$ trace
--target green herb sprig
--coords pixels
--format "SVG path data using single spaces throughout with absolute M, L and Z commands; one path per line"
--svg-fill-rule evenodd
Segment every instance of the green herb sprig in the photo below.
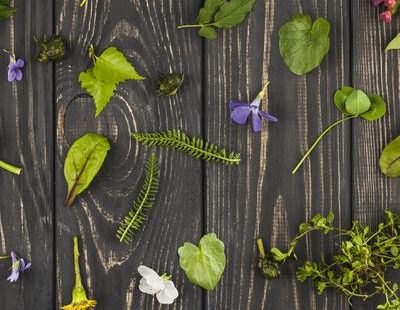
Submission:
M 323 138 L 330 130 L 343 123 L 349 120 L 360 117 L 368 121 L 373 121 L 382 117 L 386 112 L 386 104 L 382 97 L 374 94 L 366 94 L 360 90 L 356 90 L 351 87 L 344 87 L 337 91 L 334 96 L 334 102 L 337 109 L 346 116 L 346 117 L 335 122 L 328 126 L 318 137 L 312 145 L 306 152 L 292 171 L 292 174 L 295 174 Z
M 208 39 L 217 39 L 217 34 L 215 28 L 224 28 L 226 29 L 234 27 L 242 23 L 248 14 L 252 10 L 256 0 L 232 0 L 228 1 L 224 0 L 206 0 L 204 7 L 200 10 L 196 24 L 179 25 L 177 29 L 192 28 L 199 28 L 199 35 Z
M 5 162 L 1 160 L 0 161 L 0 168 L 1 168 L 9 172 L 14 174 L 19 175 L 21 174 L 22 168 L 17 167 Z
M 134 203 L 133 209 L 126 215 L 117 231 L 116 235 L 120 242 L 124 242 L 129 243 L 131 240 L 134 232 L 139 230 L 143 222 L 143 221 L 147 219 L 146 212 L 148 209 L 152 208 L 155 202 L 155 196 L 158 190 L 159 182 L 159 171 L 157 159 L 154 153 L 150 158 L 145 165 L 146 169 L 146 174 L 145 181 L 139 194 Z
M 332 288 L 344 294 L 350 303 L 353 298 L 369 299 L 376 295 L 382 294 L 385 298 L 383 304 L 378 305 L 376 309 L 400 309 L 400 299 L 398 289 L 398 284 L 388 280 L 387 274 L 391 269 L 400 269 L 400 216 L 389 211 L 385 211 L 386 217 L 385 221 L 378 225 L 377 231 L 372 232 L 369 226 L 365 226 L 356 221 L 352 222 L 352 226 L 349 230 L 333 227 L 334 216 L 332 212 L 326 217 L 317 214 L 310 222 L 302 223 L 299 227 L 299 233 L 291 242 L 286 252 L 276 248 L 271 249 L 270 257 L 271 263 L 278 263 L 280 267 L 290 259 L 298 259 L 295 250 L 300 241 L 312 232 L 319 231 L 324 235 L 334 232 L 341 241 L 340 248 L 337 253 L 330 260 L 323 257 L 320 262 L 306 261 L 297 271 L 296 275 L 298 280 L 302 282 L 311 279 L 320 295 L 328 288 Z
M 178 130 L 171 130 L 166 132 L 152 133 L 132 133 L 132 137 L 137 141 L 142 143 L 147 146 L 159 146 L 173 148 L 186 153 L 196 158 L 201 158 L 207 161 L 219 161 L 227 165 L 238 165 L 240 162 L 240 154 L 232 152 L 228 153 L 223 149 L 222 150 L 215 146 L 215 145 L 198 138 L 190 138 L 184 133 Z

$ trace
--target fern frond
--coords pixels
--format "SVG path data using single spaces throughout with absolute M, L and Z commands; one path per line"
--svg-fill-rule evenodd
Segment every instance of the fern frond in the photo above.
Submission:
M 148 209 L 152 208 L 155 202 L 155 196 L 158 190 L 159 184 L 159 171 L 157 159 L 154 153 L 146 163 L 146 174 L 145 181 L 134 203 L 132 210 L 130 210 L 121 223 L 121 224 L 117 231 L 116 235 L 120 242 L 124 242 L 128 243 L 132 239 L 133 233 L 139 230 L 143 222 L 147 219 L 146 212 Z
M 132 137 L 137 141 L 142 143 L 147 146 L 157 146 L 168 147 L 176 149 L 186 153 L 196 158 L 201 158 L 208 161 L 220 161 L 227 165 L 238 165 L 240 162 L 240 154 L 232 152 L 227 153 L 224 149 L 220 149 L 213 144 L 198 138 L 190 138 L 184 133 L 178 130 L 171 130 L 171 131 L 155 133 L 132 133 Z

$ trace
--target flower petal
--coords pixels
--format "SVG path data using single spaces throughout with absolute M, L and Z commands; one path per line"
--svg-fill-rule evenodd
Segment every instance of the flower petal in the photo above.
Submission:
M 15 81 L 16 77 L 16 72 L 13 70 L 8 70 L 8 81 L 11 82 Z
M 262 130 L 262 123 L 259 115 L 257 114 L 259 113 L 252 113 L 252 123 L 254 132 L 261 132 Z
M 25 63 L 23 59 L 19 58 L 16 63 L 16 64 L 19 68 L 23 68 Z
M 233 101 L 229 104 L 229 108 L 232 109 L 234 109 L 241 106 L 248 106 L 250 105 L 246 102 L 239 102 Z
M 19 271 L 23 272 L 25 269 L 26 264 L 24 259 L 22 258 L 20 258 L 19 261 Z
M 158 276 L 158 274 L 152 269 L 146 266 L 142 265 L 138 267 L 138 271 L 141 276 L 145 278 L 149 276 Z
M 142 278 L 140 281 L 139 286 L 139 290 L 144 293 L 153 295 L 159 291 L 160 290 L 158 290 L 152 286 L 148 284 L 145 278 Z
M 12 258 L 12 263 L 16 262 L 17 260 L 17 256 L 15 251 L 11 251 L 10 254 L 11 260 Z
M 248 117 L 250 113 L 250 109 L 249 105 L 245 105 L 247 106 L 240 106 L 232 110 L 231 115 L 232 120 L 239 124 L 245 124 L 247 121 Z
M 166 285 L 165 289 L 161 291 L 156 294 L 157 300 L 158 300 L 160 304 L 172 304 L 174 301 L 179 295 L 179 294 L 174 285 L 172 281 L 166 281 Z
M 16 69 L 16 80 L 19 81 L 22 79 L 23 74 L 21 70 L 20 69 Z
M 263 111 L 259 111 L 259 113 L 258 111 L 259 115 L 269 121 L 274 122 L 278 122 L 278 119 L 272 115 L 268 113 Z
M 32 265 L 32 263 L 29 263 L 25 266 L 24 271 L 30 269 Z
M 18 280 L 19 276 L 19 271 L 17 271 L 13 270 L 11 273 L 11 274 L 7 279 L 7 281 L 11 282 L 9 283 L 16 282 Z

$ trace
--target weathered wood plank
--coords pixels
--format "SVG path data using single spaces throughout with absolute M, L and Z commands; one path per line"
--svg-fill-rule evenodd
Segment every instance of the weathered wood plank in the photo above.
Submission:
M 399 188 L 400 184 L 400 178 L 389 179 L 381 173 L 379 167 L 379 157 L 385 145 L 400 134 L 399 108 L 399 54 L 395 51 L 385 54 L 384 49 L 389 41 L 400 31 L 398 17 L 394 17 L 393 24 L 387 25 L 379 20 L 379 10 L 368 1 L 352 1 L 353 39 L 353 77 L 354 85 L 370 93 L 375 93 L 384 97 L 388 106 L 386 116 L 379 121 L 371 122 L 360 120 L 354 121 L 353 128 L 353 159 L 352 164 L 353 182 L 353 207 L 354 219 L 374 227 L 384 218 L 384 210 L 389 209 L 399 212 L 400 198 Z M 355 304 L 354 309 L 375 309 L 377 304 L 382 300 L 375 298 L 366 304 L 362 302 Z
M 349 13 L 348 0 L 282 1 L 267 0 L 257 2 L 255 10 L 243 25 L 230 31 L 220 31 L 218 40 L 206 43 L 205 96 L 206 117 L 205 121 L 206 137 L 210 140 L 242 153 L 243 160 L 240 166 L 228 168 L 221 165 L 206 165 L 206 232 L 215 231 L 227 246 L 228 266 L 221 283 L 215 292 L 207 293 L 206 309 L 347 309 L 346 301 L 331 292 L 318 298 L 310 283 L 300 284 L 295 279 L 295 263 L 286 269 L 281 279 L 269 282 L 264 280 L 255 267 L 257 253 L 254 239 L 261 235 L 267 245 L 287 246 L 288 240 L 295 236 L 297 225 L 318 212 L 325 214 L 333 210 L 339 224 L 348 227 L 351 209 L 349 126 L 345 125 L 332 132 L 295 176 L 290 175 L 291 170 L 300 156 L 326 126 L 340 117 L 333 104 L 333 94 L 336 89 L 349 82 Z M 279 55 L 278 40 L 278 28 L 296 12 L 325 17 L 331 22 L 331 50 L 319 69 L 303 77 L 297 77 L 290 73 Z M 230 120 L 228 106 L 230 99 L 252 100 L 266 80 L 271 80 L 268 104 L 263 106 L 280 119 L 279 124 L 268 124 L 261 135 L 253 133 L 250 127 L 235 125 Z M 300 263 L 307 257 L 319 260 L 321 253 L 329 255 L 335 245 L 331 238 L 312 237 L 299 250 Z
M 0 299 L 2 309 L 54 309 L 53 228 L 53 143 L 54 139 L 53 116 L 53 69 L 51 64 L 42 65 L 35 61 L 36 51 L 33 35 L 43 36 L 52 34 L 53 1 L 15 0 L 12 4 L 19 9 L 13 18 L 0 22 L 0 48 L 15 51 L 16 55 L 26 60 L 22 82 L 7 83 L 7 73 L 8 57 L 2 50 L 0 60 L 1 75 L 0 82 L 1 95 L 0 114 L 0 158 L 11 163 L 22 166 L 24 170 L 20 176 L 15 176 L 1 169 L 0 174 L 1 193 L 0 198 L 0 256 L 13 249 L 33 263 L 32 271 L 26 272 L 21 281 L 15 284 L 9 284 L 5 280 L 9 273 L 10 262 L 1 262 Z
M 138 289 L 139 279 L 137 268 L 140 264 L 144 264 L 162 273 L 171 273 L 181 295 L 171 308 L 178 309 L 201 309 L 203 294 L 187 281 L 178 264 L 177 248 L 187 240 L 194 240 L 202 233 L 202 179 L 201 162 L 176 151 L 170 150 L 157 150 L 161 169 L 160 190 L 156 204 L 149 214 L 149 219 L 130 245 L 120 245 L 114 236 L 119 222 L 130 208 L 143 182 L 145 162 L 153 150 L 147 150 L 130 138 L 129 133 L 136 131 L 152 131 L 180 128 L 192 135 L 200 135 L 202 58 L 201 40 L 188 32 L 175 30 L 178 23 L 195 20 L 201 1 L 159 1 L 135 0 L 129 1 L 91 0 L 86 8 L 80 9 L 77 1 L 58 1 L 56 5 L 57 30 L 71 42 L 70 56 L 57 66 L 57 111 L 58 115 L 57 138 L 57 235 L 57 305 L 68 303 L 73 285 L 72 246 L 71 235 L 81 235 L 84 261 L 83 271 L 87 278 L 86 284 L 91 296 L 97 297 L 99 305 L 96 309 L 162 309 L 157 301 L 150 296 L 142 294 Z M 140 73 L 148 78 L 143 82 L 128 82 L 119 87 L 116 95 L 101 115 L 95 120 L 92 99 L 88 97 L 78 84 L 78 74 L 90 64 L 87 53 L 90 44 L 94 44 L 99 52 L 112 44 L 125 53 Z M 70 142 L 87 132 L 98 132 L 108 137 L 113 146 L 100 173 L 89 188 L 70 209 L 64 209 L 63 204 L 66 187 L 62 172 L 63 164 Z M 155 92 L 154 81 L 159 72 L 166 73 L 171 71 L 183 72 L 186 79 L 182 92 L 175 98 L 158 97 Z

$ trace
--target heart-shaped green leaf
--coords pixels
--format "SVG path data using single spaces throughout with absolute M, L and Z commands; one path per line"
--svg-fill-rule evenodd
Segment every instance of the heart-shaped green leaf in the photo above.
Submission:
M 399 136 L 386 146 L 383 151 L 380 158 L 380 167 L 382 172 L 387 176 L 392 177 L 396 177 L 400 176 L 400 136 Z
M 363 118 L 369 121 L 373 121 L 383 117 L 386 112 L 386 104 L 382 97 L 378 95 L 372 94 L 367 96 L 370 98 L 371 105 L 370 109 L 366 112 L 360 115 Z
M 335 105 L 340 112 L 346 115 L 348 115 L 348 114 L 345 107 L 345 103 L 348 97 L 354 90 L 354 88 L 346 86 L 345 86 L 341 89 L 336 91 L 334 97 L 334 101 Z
M 226 265 L 226 259 L 224 251 L 224 245 L 222 241 L 221 242 L 213 232 L 202 237 L 199 243 L 199 247 L 189 242 L 185 242 L 183 246 L 178 249 L 178 253 L 180 257 L 180 265 L 191 282 L 209 291 L 214 290 L 221 278 Z
M 366 94 L 363 91 L 359 90 L 354 90 L 347 98 L 345 104 L 345 109 L 349 114 L 357 116 L 369 110 L 371 106 L 371 104 L 370 100 Z

